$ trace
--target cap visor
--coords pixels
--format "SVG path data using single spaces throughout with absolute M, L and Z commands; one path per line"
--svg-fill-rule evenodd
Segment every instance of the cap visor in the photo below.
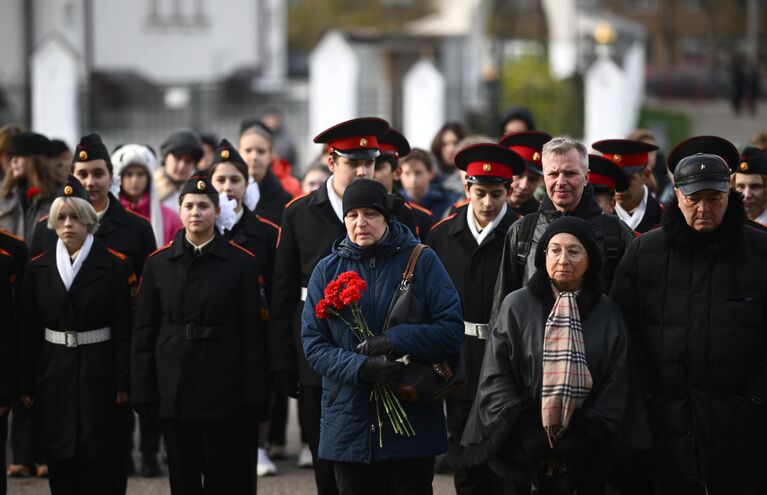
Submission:
M 373 159 L 377 158 L 380 154 L 379 150 L 375 149 L 371 149 L 367 150 L 352 150 L 348 151 L 334 150 L 334 152 L 340 155 L 349 159 L 356 160 L 360 160 Z
M 708 181 L 701 181 L 678 186 L 683 195 L 687 196 L 703 190 L 712 190 L 720 192 L 729 192 L 729 182 L 717 180 L 710 180 Z

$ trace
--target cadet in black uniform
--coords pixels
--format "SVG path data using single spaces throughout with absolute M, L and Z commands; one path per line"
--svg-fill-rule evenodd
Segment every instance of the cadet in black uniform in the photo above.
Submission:
M 616 193 L 615 197 L 616 201 L 615 214 L 633 230 L 641 234 L 660 226 L 663 209 L 659 201 L 653 197 L 645 183 L 646 179 L 652 175 L 652 170 L 648 167 L 649 159 L 649 153 L 658 150 L 657 146 L 646 142 L 624 139 L 611 139 L 596 142 L 592 144 L 592 148 L 602 153 L 604 157 L 610 160 L 622 168 L 629 180 L 629 186 L 625 191 Z
M 525 173 L 525 163 L 517 153 L 497 144 L 479 144 L 464 148 L 455 155 L 456 166 L 466 172 L 465 192 L 470 203 L 433 227 L 428 243 L 440 258 L 460 295 L 465 322 L 464 356 L 466 364 L 466 384 L 446 400 L 448 435 L 451 449 L 458 446 L 476 393 L 483 357 L 493 299 L 493 285 L 487 281 L 495 280 L 500 266 L 506 231 L 518 217 L 507 204 L 512 178 Z M 498 488 L 497 479 L 487 466 L 460 468 L 455 471 L 454 483 L 458 495 L 491 493 Z
M 628 178 L 623 170 L 613 162 L 599 155 L 588 154 L 589 168 L 589 182 L 592 186 L 595 200 L 606 214 L 610 215 L 614 214 L 616 205 L 615 196 L 616 191 L 622 192 L 626 190 L 629 186 Z
M 122 493 L 126 487 L 115 484 L 115 466 L 122 465 L 121 432 L 124 412 L 120 407 L 128 403 L 131 318 L 131 287 L 135 285 L 136 278 L 125 256 L 108 248 L 92 234 L 98 226 L 97 213 L 89 202 L 87 193 L 75 177 L 70 175 L 51 207 L 48 225 L 58 236 L 57 243 L 31 259 L 25 277 L 22 299 L 23 309 L 23 330 L 20 337 L 19 393 L 25 406 L 37 404 L 44 452 L 47 458 L 52 494 L 95 495 Z
M 243 422 L 265 420 L 269 386 L 267 379 L 266 324 L 258 307 L 259 264 L 251 252 L 220 235 L 215 227 L 219 196 L 205 175 L 196 174 L 182 187 L 180 213 L 184 227 L 171 242 L 147 258 L 137 298 L 132 346 L 132 405 L 140 415 L 159 418 L 164 421 L 171 491 L 174 495 L 195 493 L 228 494 L 252 493 Z
M 537 211 L 540 203 L 534 196 L 535 191 L 542 182 L 543 176 L 542 163 L 542 146 L 552 138 L 548 133 L 537 131 L 527 131 L 507 134 L 499 140 L 498 144 L 514 151 L 523 158 L 526 166 L 525 172 L 519 176 L 515 176 L 512 181 L 509 202 L 513 211 L 520 216 Z
M 20 290 L 28 255 L 28 248 L 22 239 L 12 234 L 0 229 L 0 312 L 3 316 L 3 323 L 0 327 L 0 445 L 4 446 L 0 450 L 0 495 L 6 495 L 6 451 L 5 447 L 8 433 L 8 412 L 17 395 L 15 388 L 15 372 L 17 340 L 18 318 L 20 314 Z
M 399 166 L 399 157 L 407 155 L 410 151 L 410 146 L 406 138 L 396 130 L 390 129 L 388 133 L 379 139 L 379 148 L 380 154 L 376 159 L 375 164 L 374 179 L 384 185 L 389 193 L 393 193 L 394 177 L 401 173 Z M 412 202 L 405 202 L 405 208 L 397 214 L 397 220 L 406 225 L 421 242 L 425 242 L 430 230 L 434 223 L 433 212 Z
M 379 154 L 378 139 L 389 130 L 388 122 L 378 118 L 360 118 L 344 122 L 328 129 L 314 138 L 316 143 L 328 143 L 330 152 L 328 163 L 333 175 L 318 190 L 293 200 L 286 208 L 283 216 L 281 238 L 278 246 L 274 273 L 270 330 L 270 369 L 274 375 L 275 384 L 287 393 L 296 395 L 296 371 L 300 382 L 299 410 L 305 436 L 313 455 L 316 481 L 319 495 L 337 494 L 333 464 L 318 458 L 321 400 L 321 377 L 308 366 L 300 340 L 300 320 L 306 293 L 306 287 L 312 272 L 319 260 L 330 254 L 333 241 L 346 233 L 342 217 L 342 197 L 346 188 L 356 179 L 373 177 L 375 159 Z

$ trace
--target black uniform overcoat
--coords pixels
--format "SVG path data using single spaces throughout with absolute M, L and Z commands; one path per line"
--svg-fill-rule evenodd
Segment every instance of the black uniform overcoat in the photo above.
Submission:
M 0 326 L 0 406 L 9 407 L 15 396 L 15 368 L 17 355 L 16 348 L 17 344 L 18 318 L 20 311 L 20 296 L 24 272 L 27 263 L 28 251 L 26 244 L 19 238 L 0 229 L 0 314 L 3 320 Z
M 283 213 L 287 203 L 291 202 L 292 196 L 284 190 L 279 180 L 273 173 L 271 169 L 267 169 L 266 174 L 259 185 L 260 194 L 260 198 L 254 210 L 255 213 L 277 224 L 280 224 Z

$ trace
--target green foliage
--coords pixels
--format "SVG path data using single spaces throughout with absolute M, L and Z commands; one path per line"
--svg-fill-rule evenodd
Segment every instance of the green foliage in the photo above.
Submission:
M 289 2 L 288 19 L 288 37 L 290 48 L 308 53 L 328 29 L 357 29 L 383 33 L 398 31 L 404 24 L 429 14 L 432 9 L 430 0 L 388 0 L 366 1 L 334 0 L 296 0 Z
M 534 116 L 538 129 L 556 135 L 583 136 L 583 94 L 582 81 L 577 77 L 566 80 L 557 80 L 550 74 L 548 62 L 545 57 L 534 55 L 526 55 L 504 63 L 502 78 L 502 92 L 500 112 L 502 116 L 508 106 L 519 105 L 527 106 Z

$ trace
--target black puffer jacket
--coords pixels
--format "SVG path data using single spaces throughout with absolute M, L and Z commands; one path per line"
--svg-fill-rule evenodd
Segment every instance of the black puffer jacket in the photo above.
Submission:
M 634 239 L 616 271 L 611 297 L 627 312 L 630 335 L 638 355 L 642 385 L 663 474 L 677 479 L 702 481 L 732 478 L 752 478 L 765 475 L 767 415 L 767 341 L 765 334 L 767 283 L 767 235 L 745 224 L 742 199 L 732 192 L 727 212 L 720 227 L 711 233 L 701 234 L 688 227 L 677 205 L 673 205 L 666 210 L 662 227 Z

